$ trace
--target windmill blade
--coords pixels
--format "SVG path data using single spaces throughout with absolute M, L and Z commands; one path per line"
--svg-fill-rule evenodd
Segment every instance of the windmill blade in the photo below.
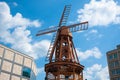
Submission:
M 68 27 L 72 33 L 73 32 L 74 32 L 82 30 L 87 30 L 88 28 L 88 22 L 87 21 L 85 22 L 80 23 L 76 24 L 70 25 Z M 61 27 L 51 27 L 53 28 L 43 29 L 45 30 L 41 30 L 35 35 L 38 36 L 50 33 L 55 32 Z
M 87 30 L 88 28 L 88 21 L 80 23 L 76 24 L 70 25 L 68 27 L 71 32 L 82 31 L 83 30 Z
M 35 35 L 38 36 L 50 33 L 55 32 L 60 28 L 58 27 L 53 27 L 51 28 L 50 28 L 38 31 L 39 32 Z
M 71 5 L 66 5 L 64 8 L 62 15 L 62 16 L 59 23 L 59 27 L 67 25 L 66 24 L 67 20 L 70 13 L 71 7 Z

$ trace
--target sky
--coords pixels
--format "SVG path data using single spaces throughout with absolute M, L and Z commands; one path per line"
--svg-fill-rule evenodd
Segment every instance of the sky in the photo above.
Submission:
M 85 66 L 84 71 L 84 79 L 93 80 L 109 80 L 107 60 L 106 57 L 106 52 L 107 52 L 116 48 L 116 46 L 120 44 L 120 0 L 0 0 L 0 44 L 2 44 L 8 47 L 16 50 L 33 57 L 35 60 L 37 67 L 37 80 L 44 80 L 45 77 L 44 66 L 47 62 L 45 62 L 45 58 L 53 35 L 53 33 L 44 35 L 37 37 L 35 36 L 39 30 L 46 29 L 46 28 L 58 26 L 61 16 L 62 13 L 65 5 L 72 5 L 72 6 L 68 21 L 67 20 L 67 25 L 72 24 L 88 21 L 89 23 L 88 30 L 83 31 L 79 32 L 75 32 L 71 35 L 73 35 L 73 40 L 77 53 L 79 59 L 81 64 Z

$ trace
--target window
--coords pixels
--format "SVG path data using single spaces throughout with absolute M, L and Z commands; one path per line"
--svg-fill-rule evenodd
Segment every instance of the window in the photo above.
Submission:
M 30 78 L 31 70 L 31 69 L 27 67 L 23 67 L 22 74 L 22 76 L 29 78 Z
M 114 58 L 113 57 L 111 54 L 109 57 L 110 60 Z
M 111 71 L 112 75 L 119 75 L 120 73 L 120 69 L 115 69 Z
M 119 66 L 119 62 L 117 61 L 112 61 L 114 62 L 110 62 L 110 67 L 113 68 L 114 67 L 118 67 Z
M 67 42 L 63 42 L 62 44 L 63 48 L 64 46 L 68 46 L 68 43 Z
M 116 70 L 112 70 L 111 72 L 113 76 L 114 75 L 116 74 Z
M 120 80 L 120 77 L 119 77 L 117 78 L 116 79 L 116 80 Z
M 120 69 L 116 69 L 116 74 L 120 74 Z
M 119 55 L 120 51 L 120 49 L 118 52 Z
M 113 53 L 115 54 L 111 54 L 109 57 L 110 61 L 112 59 L 116 59 L 118 57 L 117 53 Z
M 115 67 L 114 66 L 114 62 L 111 62 L 110 65 L 111 68 Z
M 113 55 L 115 60 L 116 57 L 117 59 L 117 53 L 115 53 Z
M 65 80 L 69 80 L 69 76 L 65 76 Z
M 115 63 L 115 67 L 119 66 L 119 62 L 117 61 L 113 62 Z

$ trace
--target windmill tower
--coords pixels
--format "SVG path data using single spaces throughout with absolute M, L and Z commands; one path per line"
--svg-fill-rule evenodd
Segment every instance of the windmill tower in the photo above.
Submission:
M 41 30 L 35 35 L 38 36 L 54 32 L 56 32 L 56 33 L 53 37 L 47 54 L 46 59 L 46 60 L 50 62 L 46 64 L 45 65 L 45 69 L 46 75 L 45 80 L 83 80 L 83 72 L 84 66 L 79 63 L 78 57 L 72 40 L 73 36 L 72 38 L 72 33 L 70 32 L 74 32 L 83 30 L 87 30 L 88 28 L 88 22 L 84 22 L 71 25 L 66 26 L 66 23 L 70 12 L 71 6 L 72 5 L 66 5 L 62 14 L 62 16 L 59 23 L 58 27 L 54 27 L 43 30 Z

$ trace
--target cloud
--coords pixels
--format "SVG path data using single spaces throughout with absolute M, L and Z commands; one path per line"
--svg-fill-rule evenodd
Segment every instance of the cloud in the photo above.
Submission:
M 47 53 L 48 45 L 49 47 L 50 41 L 48 40 L 44 40 L 37 42 L 35 42 L 33 41 L 31 31 L 27 28 L 31 27 L 35 27 L 33 28 L 39 27 L 41 26 L 41 22 L 40 24 L 39 20 L 31 20 L 27 18 L 24 18 L 21 13 L 16 13 L 16 15 L 14 16 L 11 14 L 9 6 L 4 2 L 0 2 L 0 41 L 6 44 L 10 44 L 12 48 L 17 49 L 15 50 L 21 51 L 21 52 L 31 56 L 35 58 L 36 59 L 40 57 L 42 57 L 46 55 L 45 53 Z
M 91 0 L 90 3 L 85 4 L 83 9 L 79 9 L 78 12 L 78 21 L 89 21 L 90 26 L 106 26 L 110 24 L 120 24 L 120 5 L 116 4 L 118 3 L 113 0 Z
M 90 31 L 90 33 L 98 33 L 98 31 L 93 29 L 93 30 Z
M 32 47 L 33 53 L 29 55 L 33 55 L 35 59 L 36 58 L 36 59 L 40 57 L 43 57 L 47 55 L 47 52 L 50 44 L 50 41 L 49 40 L 43 40 L 39 42 L 34 43 L 33 45 L 30 46 L 34 46 Z M 36 53 L 34 54 L 34 53 Z M 37 54 L 35 55 L 35 54 Z
M 88 32 L 83 36 L 85 36 L 87 40 L 95 40 L 101 38 L 103 35 L 98 32 L 97 30 L 93 29 L 92 30 Z
M 37 74 L 40 74 L 44 72 L 45 74 L 44 69 L 44 67 L 40 67 L 42 68 L 37 68 Z
M 106 67 L 108 66 L 104 67 L 100 64 L 95 64 L 92 66 L 87 68 L 84 72 L 84 79 L 93 80 L 109 80 L 109 78 L 108 67 Z
M 91 49 L 87 50 L 83 52 L 78 49 L 76 49 L 78 56 L 80 60 L 81 62 L 81 60 L 85 60 L 91 57 L 97 58 L 97 59 L 101 58 L 102 54 L 99 49 L 100 48 L 94 47 Z

